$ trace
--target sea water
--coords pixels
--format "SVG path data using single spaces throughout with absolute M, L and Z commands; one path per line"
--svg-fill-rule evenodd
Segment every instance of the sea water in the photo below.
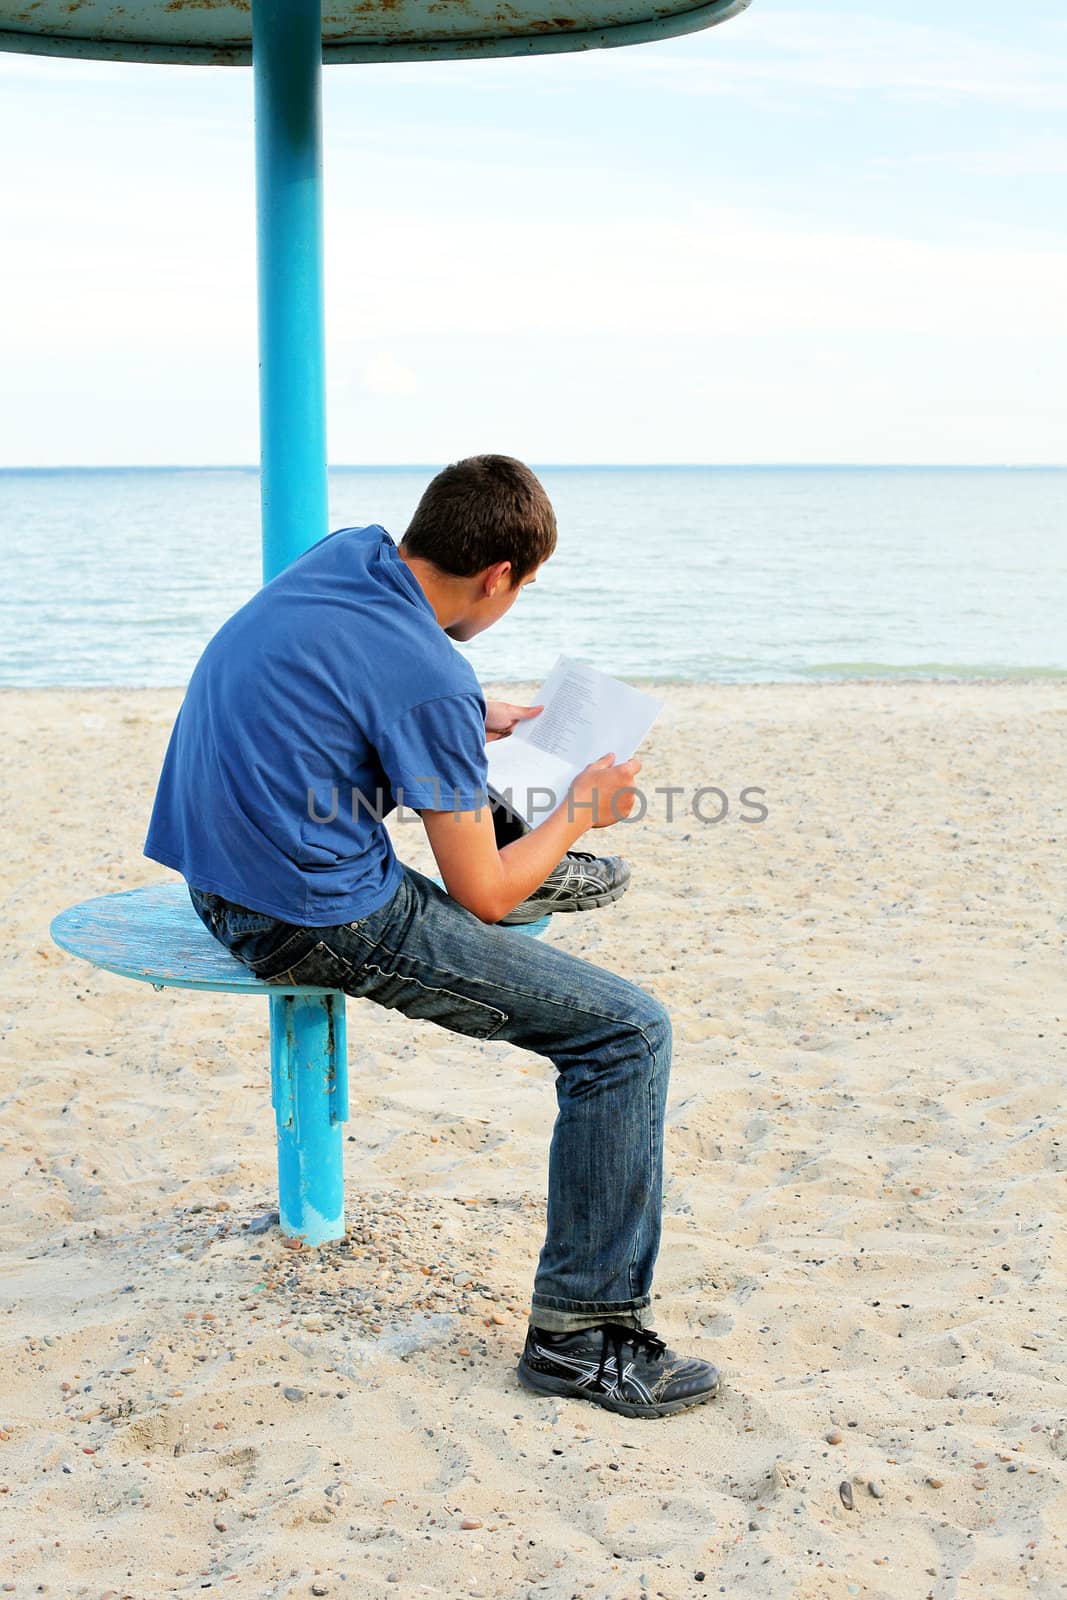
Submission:
M 1067 469 L 546 467 L 539 469 L 560 521 L 557 552 L 500 623 L 464 647 L 482 680 L 540 680 L 563 651 L 630 680 L 811 681 L 860 677 L 888 678 L 1067 675 Z M 0 683 L 6 685 L 183 685 L 208 637 L 260 582 L 257 475 L 252 469 L 0 470 L 0 521 L 7 574 L 0 605 Z M 381 522 L 398 541 L 434 467 L 335 469 L 330 476 L 331 527 Z

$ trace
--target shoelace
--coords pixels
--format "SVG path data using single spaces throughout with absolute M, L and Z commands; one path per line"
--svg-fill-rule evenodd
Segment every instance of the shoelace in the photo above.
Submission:
M 593 852 L 570 850 L 547 877 L 545 881 L 534 890 L 522 904 L 538 903 L 547 899 L 566 880 L 571 867 L 575 861 L 595 862 L 601 859 Z
M 558 874 L 561 879 L 565 879 L 571 867 L 575 861 L 595 861 L 600 859 L 592 852 L 569 850 L 548 876 L 546 883 L 556 878 Z M 529 898 L 533 899 L 537 897 L 539 890 L 534 890 Z
M 664 1340 L 659 1339 L 652 1330 L 641 1329 L 619 1324 L 609 1323 L 602 1327 L 603 1343 L 595 1383 L 596 1389 L 606 1389 L 605 1372 L 609 1355 L 614 1357 L 616 1372 L 616 1386 L 621 1389 L 623 1376 L 623 1347 L 630 1344 L 635 1352 L 643 1346 L 649 1359 L 653 1361 L 659 1360 L 668 1348 Z

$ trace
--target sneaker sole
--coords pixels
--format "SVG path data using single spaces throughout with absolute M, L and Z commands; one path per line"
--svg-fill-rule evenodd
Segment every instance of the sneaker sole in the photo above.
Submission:
M 520 1358 L 516 1371 L 521 1385 L 532 1392 L 557 1397 L 567 1397 L 586 1400 L 614 1412 L 635 1418 L 657 1418 L 694 1408 L 714 1398 L 719 1391 L 719 1377 L 717 1373 L 714 1386 L 699 1394 L 653 1405 L 644 1405 L 618 1399 L 612 1396 L 582 1387 L 567 1379 L 559 1379 L 534 1371 Z

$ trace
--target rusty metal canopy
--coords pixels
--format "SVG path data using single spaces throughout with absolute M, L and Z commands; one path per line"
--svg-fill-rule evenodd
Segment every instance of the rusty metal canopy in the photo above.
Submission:
M 745 9 L 750 0 L 585 0 L 423 0 L 323 0 L 323 59 L 327 63 L 539 54 L 630 44 L 687 33 L 715 25 Z M 251 62 L 251 0 L 92 0 L 0 0 L 0 49 L 37 54 L 180 64 L 239 65 Z

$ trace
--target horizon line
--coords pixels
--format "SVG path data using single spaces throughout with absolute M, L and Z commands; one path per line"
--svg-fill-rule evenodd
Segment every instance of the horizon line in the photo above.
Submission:
M 1067 462 L 1021 462 L 1003 461 L 973 462 L 841 462 L 829 461 L 807 462 L 774 461 L 728 462 L 533 462 L 529 464 L 539 471 L 921 471 L 1067 471 Z M 259 475 L 260 465 L 255 463 L 115 463 L 84 463 L 0 465 L 0 474 L 54 474 L 70 472 L 236 472 Z M 405 463 L 328 463 L 327 472 L 378 472 L 439 471 L 440 463 L 414 461 Z

